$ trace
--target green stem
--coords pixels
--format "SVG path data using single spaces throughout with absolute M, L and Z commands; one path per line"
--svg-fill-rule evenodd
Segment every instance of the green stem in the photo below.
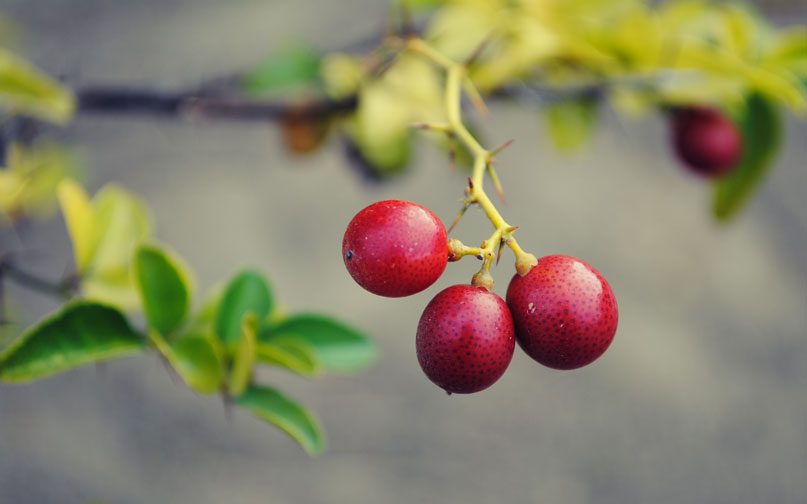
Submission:
M 492 152 L 481 145 L 465 126 L 462 119 L 462 89 L 467 86 L 467 69 L 465 65 L 450 60 L 435 50 L 421 39 L 412 38 L 407 41 L 408 49 L 427 58 L 447 71 L 445 94 L 447 125 L 441 124 L 440 129 L 447 129 L 467 147 L 474 157 L 474 163 L 470 186 L 467 192 L 466 204 L 476 203 L 482 208 L 495 229 L 494 233 L 482 249 L 483 261 L 482 269 L 474 278 L 475 285 L 478 277 L 488 277 L 493 254 L 489 254 L 502 239 L 513 251 L 516 257 L 516 268 L 520 275 L 526 274 L 533 265 L 537 263 L 535 256 L 522 250 L 513 235 L 515 228 L 507 223 L 484 190 L 484 174 L 487 169 L 495 181 L 495 174 L 490 163 L 493 156 Z M 488 284 L 492 285 L 492 280 L 479 284 L 488 288 Z M 470 252 L 473 248 L 465 247 L 461 252 Z M 459 254 L 458 257 L 471 254 Z

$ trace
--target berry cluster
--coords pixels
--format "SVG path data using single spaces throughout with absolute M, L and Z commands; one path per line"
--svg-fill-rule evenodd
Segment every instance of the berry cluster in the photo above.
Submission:
M 523 268 L 513 276 L 507 291 L 506 302 L 490 290 L 490 284 L 475 277 L 474 285 L 454 285 L 438 293 L 425 308 L 417 327 L 416 346 L 418 361 L 430 380 L 449 393 L 472 393 L 486 389 L 501 377 L 511 361 L 516 343 L 534 360 L 554 369 L 572 369 L 582 367 L 596 360 L 610 345 L 617 328 L 618 310 L 613 292 L 601 274 L 587 263 L 566 255 L 553 255 L 539 259 L 536 264 Z M 392 200 L 375 203 L 360 211 L 349 224 L 344 237 L 342 251 L 347 269 L 356 282 L 370 292 L 387 297 L 407 296 L 424 290 L 438 279 L 456 253 L 449 243 L 444 225 L 430 210 L 411 202 Z

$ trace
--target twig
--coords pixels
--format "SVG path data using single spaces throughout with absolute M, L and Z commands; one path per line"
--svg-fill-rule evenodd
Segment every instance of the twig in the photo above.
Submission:
M 0 257 L 0 280 L 8 279 L 26 288 L 66 300 L 72 297 L 76 288 L 76 279 L 72 276 L 67 276 L 61 282 L 56 283 L 20 269 L 5 257 Z
M 355 109 L 357 101 L 356 96 L 337 101 L 324 100 L 306 105 L 302 107 L 298 104 L 255 100 L 234 96 L 216 96 L 197 91 L 168 92 L 154 89 L 139 88 L 89 87 L 77 90 L 78 112 L 84 114 L 114 114 L 118 115 L 137 114 L 161 117 L 171 117 L 190 116 L 217 119 L 260 120 L 277 120 L 283 118 L 292 111 L 298 116 L 302 115 L 312 119 L 325 118 Z

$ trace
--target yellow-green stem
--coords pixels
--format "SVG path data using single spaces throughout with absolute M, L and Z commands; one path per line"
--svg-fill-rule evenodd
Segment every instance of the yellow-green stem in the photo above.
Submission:
M 495 228 L 493 235 L 479 248 L 467 247 L 458 242 L 456 260 L 466 255 L 482 255 L 483 266 L 474 278 L 474 285 L 479 280 L 480 285 L 490 289 L 491 283 L 489 272 L 496 249 L 502 240 L 512 249 L 516 257 L 516 270 L 523 276 L 537 261 L 533 255 L 522 250 L 513 236 L 515 229 L 506 222 L 484 190 L 484 174 L 487 168 L 495 178 L 491 164 L 492 152 L 483 147 L 466 128 L 462 120 L 462 87 L 468 87 L 467 68 L 462 64 L 453 61 L 441 54 L 420 38 L 412 38 L 407 41 L 407 49 L 424 56 L 447 71 L 445 94 L 446 110 L 448 125 L 441 124 L 441 129 L 447 130 L 462 142 L 474 156 L 473 170 L 466 204 L 477 203 L 483 210 Z

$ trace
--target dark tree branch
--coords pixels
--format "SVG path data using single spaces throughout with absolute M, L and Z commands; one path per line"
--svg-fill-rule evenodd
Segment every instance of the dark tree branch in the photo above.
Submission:
M 66 300 L 73 296 L 77 288 L 77 279 L 73 276 L 67 276 L 57 283 L 51 281 L 20 269 L 6 256 L 0 256 L 0 281 L 7 279 L 29 289 Z
M 78 112 L 85 114 L 113 114 L 117 115 L 138 114 L 161 117 L 176 117 L 187 116 L 220 119 L 253 120 L 257 121 L 280 120 L 291 114 L 312 119 L 323 119 L 355 109 L 357 101 L 355 96 L 340 101 L 326 100 L 303 104 L 251 100 L 236 96 L 218 96 L 196 91 L 192 92 L 167 92 L 150 89 L 103 87 L 90 87 L 77 90 Z

